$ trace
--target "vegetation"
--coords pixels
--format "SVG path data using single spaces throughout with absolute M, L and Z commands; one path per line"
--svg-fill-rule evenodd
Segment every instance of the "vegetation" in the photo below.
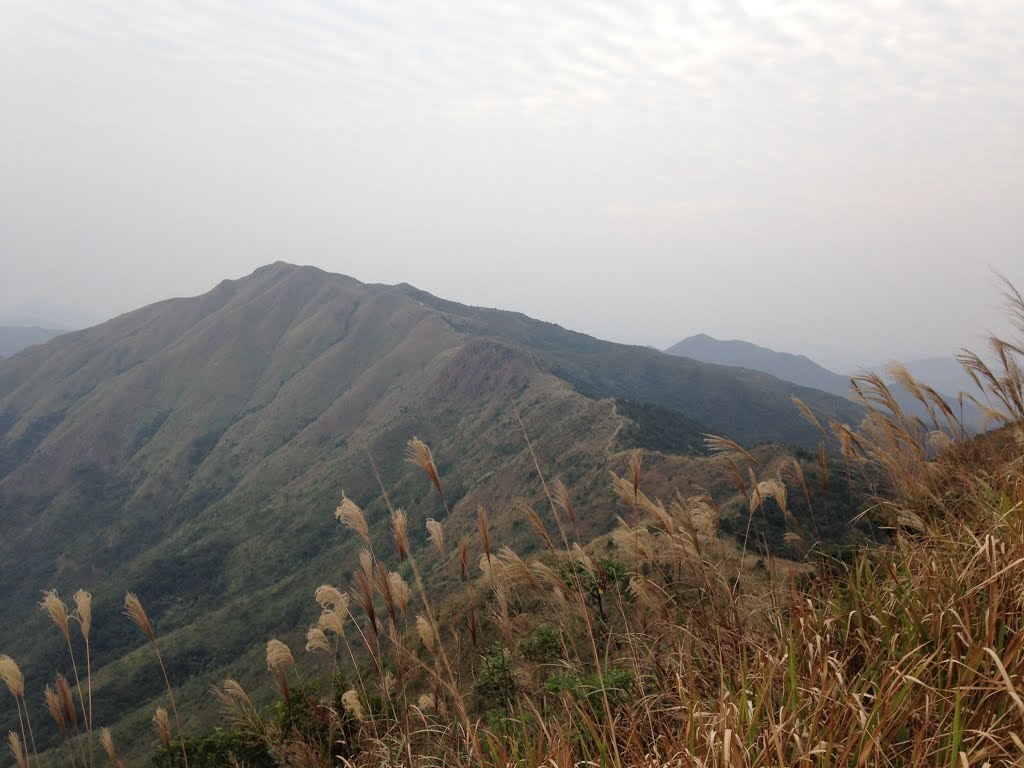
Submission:
M 171 681 L 188 681 L 176 691 L 183 724 L 190 733 L 213 727 L 219 716 L 207 690 L 228 675 L 257 686 L 254 639 L 277 636 L 295 643 L 294 627 L 312 617 L 307 594 L 326 578 L 336 580 L 358 564 L 358 542 L 332 525 L 331 514 L 343 489 L 365 510 L 375 544 L 386 540 L 389 513 L 366 457 L 371 454 L 394 505 L 407 511 L 414 532 L 439 513 L 436 501 L 401 454 L 413 434 L 434 446 L 452 513 L 445 525 L 460 533 L 473 527 L 478 505 L 491 509 L 495 539 L 529 557 L 539 546 L 525 517 L 512 513 L 521 502 L 543 510 L 544 492 L 512 409 L 514 402 L 544 470 L 570 486 L 581 509 L 578 538 L 585 543 L 615 527 L 616 501 L 604 479 L 608 467 L 622 465 L 627 447 L 647 445 L 645 482 L 649 494 L 728 492 L 700 441 L 707 430 L 726 434 L 749 447 L 761 439 L 790 439 L 813 449 L 816 430 L 793 416 L 792 387 L 763 375 L 737 373 L 599 340 L 518 315 L 443 302 L 406 286 L 368 285 L 317 270 L 277 263 L 197 297 L 161 302 L 0 361 L 0 648 L 18 660 L 28 680 L 51 679 L 58 656 L 66 651 L 35 608 L 42 587 L 94 595 L 97 628 L 91 641 L 97 717 L 113 727 L 126 756 L 148 748 L 150 716 L 162 689 L 157 660 L 137 651 L 138 635 L 117 616 L 126 588 L 135 592 L 166 639 L 164 660 Z M 15 711 L 0 707 L 0 734 L 18 726 Z M 828 412 L 833 400 L 819 393 L 805 394 L 816 411 Z M 443 574 L 423 573 L 429 588 L 444 589 Z M 54 732 L 38 734 L 43 749 L 60 745 Z M 836 400 L 844 420 L 857 416 L 856 406 Z M 47 716 L 41 700 L 29 698 L 34 718 Z M 611 396 L 629 398 L 638 409 L 618 408 Z M 262 707 L 270 696 L 254 694 Z
M 478 506 L 470 519 L 456 513 L 452 501 L 472 499 L 473 490 L 454 486 L 426 442 L 408 442 L 406 463 L 421 474 L 419 505 L 432 498 L 437 517 L 417 520 L 397 500 L 418 492 L 386 487 L 379 467 L 367 459 L 385 511 L 378 515 L 343 495 L 334 516 L 359 549 L 348 590 L 324 582 L 311 596 L 320 616 L 305 632 L 305 655 L 293 655 L 288 632 L 266 642 L 266 682 L 244 685 L 233 677 L 217 684 L 220 728 L 186 738 L 170 687 L 153 720 L 159 742 L 154 765 L 789 766 L 1012 766 L 1024 760 L 1024 345 L 991 339 L 998 371 L 968 352 L 962 362 L 989 395 L 983 407 L 1001 428 L 970 439 L 940 395 L 896 369 L 929 418 L 907 415 L 882 379 L 867 375 L 854 381 L 868 414 L 856 427 L 834 420 L 824 424 L 804 402 L 797 403 L 824 443 L 819 453 L 788 458 L 717 437 L 706 441 L 718 472 L 743 495 L 743 534 L 721 535 L 734 499 L 649 490 L 665 478 L 650 469 L 667 457 L 636 451 L 608 479 L 617 502 L 615 530 L 593 532 L 583 490 L 550 475 L 518 406 L 511 407 L 542 501 L 517 507 L 526 533 L 505 538 L 498 530 L 516 530 Z M 62 734 L 68 764 L 95 765 L 101 754 L 116 766 L 115 734 L 94 728 L 90 663 L 91 601 L 79 594 L 70 613 L 54 592 L 43 601 L 76 672 L 44 697 L 53 726 L 31 716 L 24 678 L 13 658 L 0 656 L 0 675 L 13 695 L 19 725 L 9 741 L 18 766 L 63 760 L 52 750 L 37 758 L 36 738 L 44 729 Z M 822 499 L 857 492 L 873 534 L 853 550 L 835 551 L 815 528 Z M 175 668 L 139 600 L 129 594 L 125 608 L 152 648 L 157 677 L 174 683 Z M 783 521 L 785 558 L 757 533 L 766 518 Z M 1010 288 L 1014 319 L 1024 335 L 1024 299 Z M 525 557 L 505 542 L 532 543 Z M 264 689 L 275 690 L 273 703 L 260 703 Z M 794 514 L 801 497 L 808 514 Z
M 618 436 L 621 445 L 666 453 L 687 454 L 705 454 L 704 437 L 708 430 L 695 422 L 676 411 L 652 404 L 620 399 L 615 401 L 618 412 L 628 419 L 629 423 Z

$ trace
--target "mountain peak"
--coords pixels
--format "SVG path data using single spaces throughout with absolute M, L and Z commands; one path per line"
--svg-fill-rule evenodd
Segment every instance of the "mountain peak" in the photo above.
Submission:
M 848 396 L 850 387 L 848 379 L 819 365 L 806 356 L 779 352 L 743 340 L 719 340 L 703 333 L 689 337 L 668 348 L 665 353 L 691 358 L 703 362 L 751 369 L 765 372 L 783 380 L 842 396 Z

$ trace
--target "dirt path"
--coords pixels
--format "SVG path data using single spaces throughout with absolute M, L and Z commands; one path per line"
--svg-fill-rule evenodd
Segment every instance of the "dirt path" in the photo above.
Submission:
M 616 404 L 614 400 L 611 400 L 612 416 L 619 419 L 619 423 L 610 436 L 605 449 L 607 454 L 612 457 L 617 452 L 613 450 L 614 441 L 615 441 L 620 431 L 627 423 L 627 419 L 618 414 Z

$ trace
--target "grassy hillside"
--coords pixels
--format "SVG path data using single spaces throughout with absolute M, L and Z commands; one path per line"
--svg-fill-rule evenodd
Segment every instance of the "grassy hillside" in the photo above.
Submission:
M 1024 758 L 1024 389 L 1019 346 L 1004 346 L 1007 364 L 996 373 L 975 356 L 964 357 L 1000 408 L 1001 430 L 979 437 L 946 436 L 941 398 L 920 387 L 921 404 L 936 414 L 930 425 L 905 412 L 882 378 L 866 376 L 860 382 L 868 415 L 857 427 L 804 414 L 835 451 L 815 454 L 711 438 L 705 455 L 616 450 L 625 432 L 686 448 L 691 421 L 650 419 L 658 407 L 565 396 L 586 408 L 487 417 L 482 422 L 524 431 L 525 450 L 510 459 L 511 473 L 492 463 L 468 492 L 453 457 L 414 438 L 392 450 L 415 475 L 381 483 L 360 504 L 348 499 L 323 517 L 362 551 L 345 567 L 337 557 L 318 563 L 295 612 L 272 596 L 290 590 L 289 578 L 201 624 L 211 643 L 234 620 L 249 628 L 251 650 L 206 697 L 220 705 L 220 716 L 198 718 L 204 704 L 190 683 L 169 700 L 155 666 L 157 634 L 174 680 L 176 647 L 191 640 L 186 631 L 151 629 L 152 603 L 125 602 L 137 647 L 96 676 L 123 676 L 151 693 L 147 705 L 184 713 L 186 739 L 173 716 L 158 708 L 150 738 L 157 766 L 487 766 L 869 766 L 1019 766 Z M 502 343 L 480 340 L 437 383 L 475 391 L 498 369 L 514 375 L 529 369 Z M 853 495 L 878 538 L 835 549 L 820 533 L 835 518 L 829 503 Z M 114 702 L 125 713 L 107 746 L 138 762 L 149 711 L 133 711 L 130 699 Z M 69 622 L 54 596 L 47 600 L 51 620 L 68 628 L 80 660 L 91 603 L 80 595 Z M 69 718 L 58 712 L 69 750 L 79 749 L 84 764 L 89 737 L 68 727 Z M 10 658 L 0 656 L 0 673 L 20 702 L 20 678 Z M 570 474 L 602 458 L 613 473 Z M 609 531 L 594 523 L 607 514 L 617 519 Z M 765 534 L 777 526 L 783 532 L 777 548 Z M 118 689 L 98 685 L 104 706 Z M 1017 316 L 1024 331 L 1024 299 L 1016 297 Z M 466 367 L 479 354 L 488 360 L 483 368 Z M 518 402 L 541 406 L 529 390 Z M 362 458 L 371 475 L 384 464 Z M 478 501 L 508 498 L 488 508 Z
M 163 302 L 65 336 L 0 363 L 0 594 L 0 648 L 19 659 L 38 689 L 61 656 L 62 638 L 46 631 L 47 619 L 36 608 L 42 588 L 88 588 L 96 598 L 96 631 L 93 641 L 97 720 L 113 726 L 125 750 L 150 743 L 149 715 L 161 695 L 158 671 L 133 628 L 117 616 L 124 590 L 136 590 L 166 640 L 168 672 L 176 682 L 189 729 L 213 722 L 207 688 L 230 673 L 249 680 L 261 668 L 253 653 L 271 634 L 286 634 L 311 616 L 305 597 L 327 573 L 341 574 L 353 566 L 360 543 L 336 529 L 330 516 L 343 491 L 365 508 L 375 540 L 386 539 L 386 505 L 368 460 L 372 457 L 394 504 L 405 508 L 418 531 L 426 518 L 444 515 L 403 457 L 405 443 L 415 434 L 430 442 L 446 479 L 452 529 L 472 531 L 478 505 L 492 509 L 497 542 L 529 546 L 529 525 L 510 512 L 518 502 L 536 503 L 544 496 L 523 430 L 543 467 L 581 490 L 578 502 L 591 510 L 577 525 L 588 541 L 614 526 L 614 500 L 602 477 L 633 439 L 656 450 L 650 482 L 660 490 L 714 483 L 709 457 L 701 456 L 696 430 L 713 429 L 747 443 L 777 437 L 812 445 L 817 433 L 796 421 L 789 395 L 798 389 L 761 375 L 676 360 L 649 350 L 606 343 L 516 314 L 453 305 L 404 286 L 372 286 L 310 268 L 276 264 L 200 296 Z M 818 407 L 841 416 L 858 413 L 854 407 L 816 392 L 800 392 Z M 1 710 L 2 725 L 14 726 L 15 712 Z M 40 748 L 53 746 L 53 731 L 40 735 Z M 609 397 L 628 398 L 625 415 Z M 36 717 L 44 712 L 39 698 L 31 702 Z
M 746 444 L 772 439 L 812 448 L 817 442 L 818 434 L 806 424 L 792 419 L 791 396 L 798 396 L 817 410 L 840 420 L 855 421 L 861 411 L 848 400 L 777 379 L 760 371 L 708 364 L 664 354 L 649 348 L 616 344 L 566 330 L 554 324 L 539 322 L 518 313 L 471 307 L 448 302 L 405 285 L 410 297 L 443 311 L 455 330 L 500 338 L 528 349 L 542 368 L 570 383 L 574 388 L 591 398 L 623 398 L 670 408 L 699 423 Z

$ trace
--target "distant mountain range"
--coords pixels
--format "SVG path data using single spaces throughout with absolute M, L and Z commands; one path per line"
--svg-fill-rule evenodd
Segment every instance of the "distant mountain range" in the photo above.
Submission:
M 682 356 L 703 362 L 761 371 L 786 381 L 845 397 L 852 396 L 850 378 L 827 369 L 805 356 L 779 352 L 744 341 L 734 340 L 719 340 L 705 334 L 699 334 L 684 339 L 664 351 L 668 354 Z M 929 358 L 903 363 L 910 373 L 939 392 L 947 402 L 954 406 L 954 412 L 960 413 L 959 395 L 961 391 L 976 393 L 977 388 L 956 360 L 951 358 Z M 915 415 L 926 416 L 924 410 L 918 401 L 899 387 L 894 387 L 894 393 L 902 408 Z M 966 425 L 974 430 L 981 425 L 979 410 L 969 402 L 964 402 L 963 417 Z M 885 379 L 889 378 L 884 365 L 875 370 Z
M 703 432 L 721 433 L 748 445 L 775 439 L 813 448 L 819 435 L 798 416 L 790 397 L 797 394 L 821 414 L 853 423 L 862 411 L 848 400 L 766 375 L 599 340 L 515 313 L 455 304 L 406 285 L 371 285 L 316 269 L 276 263 L 196 297 L 164 301 L 0 359 L 0 648 L 22 660 L 35 681 L 49 675 L 61 641 L 36 608 L 41 589 L 86 587 L 96 595 L 97 723 L 119 723 L 118 744 L 149 743 L 152 706 L 162 701 L 158 673 L 136 653 L 141 640 L 118 609 L 126 588 L 138 592 L 162 635 L 172 680 L 186 681 L 178 706 L 199 718 L 212 707 L 207 687 L 225 676 L 260 673 L 262 646 L 270 635 L 292 633 L 317 617 L 311 591 L 325 580 L 345 582 L 361 544 L 340 530 L 332 514 L 343 490 L 367 511 L 375 539 L 386 541 L 386 510 L 368 459 L 372 455 L 393 502 L 409 511 L 411 529 L 422 537 L 424 519 L 445 513 L 421 475 L 404 460 L 405 443 L 415 434 L 431 444 L 447 489 L 452 537 L 473 531 L 478 504 L 492 508 L 495 540 L 515 545 L 529 525 L 511 510 L 517 498 L 543 506 L 539 480 L 524 441 L 524 428 L 546 473 L 562 475 L 587 513 L 578 521 L 584 538 L 609 529 L 618 509 L 606 482 L 609 466 L 624 466 L 626 446 L 646 446 L 645 487 L 656 493 L 695 492 L 728 482 L 701 453 Z
M 0 326 L 0 357 L 6 357 L 14 354 L 29 346 L 44 343 L 66 331 L 37 327 L 9 326 Z
M 107 317 L 42 300 L 36 300 L 23 303 L 15 307 L 0 307 L 0 326 L 35 327 L 56 329 L 63 332 L 80 329 L 97 324 Z
M 850 396 L 850 378 L 827 369 L 805 356 L 775 351 L 746 341 L 734 340 L 719 340 L 705 334 L 699 334 L 684 339 L 665 350 L 668 354 L 687 357 L 699 361 L 762 371 L 780 379 L 845 397 Z

